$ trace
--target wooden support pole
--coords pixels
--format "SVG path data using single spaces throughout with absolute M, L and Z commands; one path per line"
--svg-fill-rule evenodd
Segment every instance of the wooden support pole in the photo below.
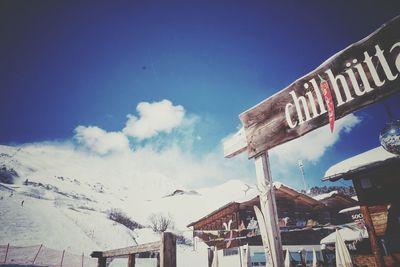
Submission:
M 265 221 L 268 238 L 270 245 L 269 249 L 271 257 L 271 259 L 268 259 L 270 266 L 275 267 L 279 267 L 284 266 L 284 263 L 282 247 L 280 231 L 278 223 L 278 216 L 273 185 L 272 178 L 269 161 L 268 152 L 266 152 L 255 158 L 255 163 L 257 180 L 257 184 L 260 191 L 260 198 L 261 210 L 265 218 Z M 267 250 L 265 255 L 268 255 Z
M 7 246 L 6 251 L 4 262 L 5 263 L 6 263 L 9 249 L 10 244 L 8 242 Z
M 32 264 L 34 264 L 37 258 L 42 247 L 42 244 L 41 244 L 38 250 L 38 251 L 35 256 L 33 260 Z
M 81 267 L 84 267 L 84 253 L 82 253 L 82 259 L 81 264 L 82 262 Z
M 160 254 L 160 267 L 176 267 L 176 238 L 174 234 L 168 232 L 164 232 L 162 235 L 161 245 Z
M 384 262 L 381 250 L 379 245 L 372 219 L 369 212 L 368 207 L 364 205 L 362 205 L 361 207 L 360 205 L 360 210 L 363 216 L 364 222 L 365 222 L 368 233 L 372 251 L 374 256 L 376 265 L 377 267 L 381 267 L 386 266 Z
M 104 257 L 100 257 L 98 258 L 98 262 L 97 266 L 100 267 L 106 267 L 106 258 Z
M 61 260 L 60 267 L 62 267 L 65 253 L 65 250 L 63 250 L 62 256 Z
M 211 267 L 212 265 L 214 254 L 214 252 L 209 246 L 208 251 L 208 267 Z
M 135 254 L 130 254 L 128 257 L 128 267 L 135 267 Z

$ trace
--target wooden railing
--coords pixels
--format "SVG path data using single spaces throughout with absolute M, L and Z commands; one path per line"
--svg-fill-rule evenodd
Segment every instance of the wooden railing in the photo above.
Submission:
M 164 232 L 161 237 L 161 241 L 123 248 L 110 250 L 106 251 L 93 251 L 90 257 L 98 258 L 98 267 L 106 267 L 107 258 L 122 257 L 128 257 L 128 267 L 135 267 L 135 255 L 140 253 L 156 251 L 160 251 L 160 255 L 159 259 L 160 261 L 158 266 L 163 267 L 176 267 L 176 238 L 174 234 L 168 232 Z

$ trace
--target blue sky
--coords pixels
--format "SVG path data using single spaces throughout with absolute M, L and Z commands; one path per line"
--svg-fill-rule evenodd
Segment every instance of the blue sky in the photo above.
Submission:
M 66 142 L 79 142 L 77 127 L 95 126 L 106 132 L 122 132 L 127 122 L 127 114 L 141 118 L 136 108 L 140 102 L 157 103 L 165 99 L 174 107 L 182 106 L 186 123 L 159 131 L 149 139 L 129 136 L 130 148 L 156 143 L 162 147 L 172 140 L 188 140 L 190 148 L 179 146 L 195 158 L 203 158 L 215 152 L 222 139 L 235 131 L 240 124 L 238 115 L 317 67 L 327 58 L 369 34 L 399 13 L 400 1 L 239 1 L 25 1 L 1 1 L 0 6 L 0 143 L 16 145 L 49 141 Z M 317 184 L 327 167 L 341 160 L 379 145 L 378 136 L 388 117 L 381 102 L 355 113 L 359 120 L 349 133 L 343 133 L 320 157 L 304 162 L 309 184 Z M 399 96 L 385 101 L 394 114 L 399 117 Z M 287 167 L 289 173 L 279 173 L 286 166 L 276 162 L 276 175 L 298 176 L 294 167 Z M 213 182 L 220 182 L 228 177 Z

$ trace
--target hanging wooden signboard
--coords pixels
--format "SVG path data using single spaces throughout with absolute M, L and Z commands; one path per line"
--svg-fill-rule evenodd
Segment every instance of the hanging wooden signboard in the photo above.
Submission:
M 335 120 L 368 105 L 383 99 L 395 93 L 400 91 L 400 15 L 387 23 L 369 36 L 338 53 L 329 59 L 314 71 L 299 79 L 281 91 L 240 115 L 247 141 L 247 149 L 250 159 L 278 145 L 299 137 L 326 124 L 330 124 L 330 131 L 334 131 Z

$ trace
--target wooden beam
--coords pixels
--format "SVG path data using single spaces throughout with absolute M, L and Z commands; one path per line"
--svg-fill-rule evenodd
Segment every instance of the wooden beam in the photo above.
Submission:
M 106 267 L 106 258 L 102 257 L 100 258 L 98 258 L 98 262 L 97 267 Z
M 284 266 L 284 261 L 283 256 L 282 245 L 278 220 L 278 216 L 271 172 L 270 169 L 268 153 L 266 151 L 265 153 L 255 158 L 255 162 L 257 181 L 258 188 L 261 190 L 260 194 L 260 198 L 261 210 L 264 216 L 268 238 L 270 245 L 269 249 L 271 257 L 269 260 L 270 264 L 267 266 L 278 267 Z
M 161 241 L 160 256 L 160 267 L 176 267 L 176 238 L 174 234 L 168 232 L 164 232 L 162 235 Z
M 89 255 L 93 258 L 101 258 L 102 256 L 102 251 L 94 251 Z
M 231 158 L 247 150 L 247 142 L 246 137 L 243 126 L 240 130 L 231 137 L 227 139 L 223 142 L 223 145 L 224 157 L 229 158 Z
M 128 267 L 135 267 L 135 254 L 130 254 L 128 258 Z
M 192 224 L 196 229 L 200 229 L 214 221 L 218 219 L 220 219 L 234 212 L 239 209 L 240 204 L 235 202 L 231 202 L 208 215 L 200 219 L 196 222 L 192 223 Z
M 372 220 L 367 206 L 363 205 L 361 207 L 360 205 L 360 210 L 363 216 L 364 222 L 365 222 L 368 233 L 372 251 L 374 256 L 376 265 L 377 267 L 381 267 L 385 266 L 381 250 L 378 243 L 379 242 L 377 238 Z
M 121 256 L 127 256 L 131 254 L 135 254 L 143 252 L 153 251 L 157 251 L 160 250 L 161 246 L 161 242 L 151 242 L 153 243 L 141 244 L 143 245 L 134 246 L 123 248 L 111 250 L 100 252 L 101 251 L 96 251 L 92 252 L 91 257 L 98 258 L 116 257 Z

